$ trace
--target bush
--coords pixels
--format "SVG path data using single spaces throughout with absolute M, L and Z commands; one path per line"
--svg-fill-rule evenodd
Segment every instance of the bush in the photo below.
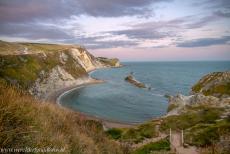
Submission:
M 131 141 L 136 143 L 140 142 L 146 138 L 158 137 L 156 136 L 158 135 L 155 129 L 155 124 L 152 122 L 148 122 L 150 123 L 146 123 L 138 126 L 139 127 L 134 128 L 130 128 L 123 132 L 121 139 L 125 141 Z
M 170 144 L 168 139 L 163 139 L 157 142 L 154 142 L 147 144 L 142 147 L 139 148 L 132 153 L 134 154 L 148 154 L 154 151 L 169 151 L 170 149 Z
M 227 120 L 220 121 L 216 123 L 212 124 L 200 124 L 196 126 L 193 127 L 185 132 L 185 142 L 192 145 L 199 146 L 204 146 L 211 145 L 215 143 L 220 141 L 220 137 L 223 136 L 225 136 L 230 137 L 230 133 L 229 135 L 230 129 L 230 124 L 228 120 L 226 119 Z
M 106 133 L 114 139 L 120 139 L 122 135 L 122 130 L 117 128 L 113 128 L 106 131 Z
M 180 115 L 175 115 L 164 118 L 160 128 L 163 131 L 168 131 L 169 129 L 170 128 L 174 130 L 178 130 L 185 129 L 189 128 L 197 124 L 204 123 L 212 123 L 216 120 L 220 118 L 221 112 L 224 110 L 221 108 L 213 108 L 205 106 L 200 106 L 198 107 L 190 107 L 187 112 Z

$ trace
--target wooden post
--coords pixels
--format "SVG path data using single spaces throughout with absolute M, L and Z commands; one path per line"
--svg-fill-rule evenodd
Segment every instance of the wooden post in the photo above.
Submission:
M 184 133 L 182 128 L 181 135 L 181 143 L 183 147 L 184 144 Z
M 170 144 L 172 140 L 171 129 L 170 127 L 170 129 Z

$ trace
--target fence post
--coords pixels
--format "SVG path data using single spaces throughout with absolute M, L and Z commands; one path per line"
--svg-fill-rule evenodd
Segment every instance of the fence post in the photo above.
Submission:
M 171 131 L 171 127 L 170 129 L 170 145 L 172 140 Z
M 184 132 L 182 128 L 181 135 L 181 143 L 183 147 L 184 144 Z

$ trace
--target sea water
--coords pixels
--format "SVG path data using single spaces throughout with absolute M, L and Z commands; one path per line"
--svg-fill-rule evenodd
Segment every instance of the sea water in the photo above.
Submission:
M 164 115 L 167 111 L 168 101 L 165 95 L 175 95 L 179 93 L 187 96 L 191 90 L 191 86 L 197 82 L 201 77 L 211 72 L 220 71 L 225 71 L 230 70 L 230 62 L 123 62 L 124 67 L 118 68 L 110 68 L 97 70 L 90 74 L 94 78 L 100 79 L 105 81 L 105 83 L 85 86 L 67 93 L 60 98 L 61 105 L 74 110 L 86 113 L 86 114 L 113 121 L 129 123 L 140 123 L 147 120 Z M 133 76 L 139 81 L 147 85 L 150 89 L 141 89 L 125 81 L 124 78 L 131 72 L 133 72 Z

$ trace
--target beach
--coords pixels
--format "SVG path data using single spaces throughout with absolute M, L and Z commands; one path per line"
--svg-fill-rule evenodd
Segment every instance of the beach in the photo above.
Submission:
M 105 119 L 95 116 L 89 115 L 85 113 L 70 109 L 70 108 L 63 107 L 59 101 L 61 96 L 64 95 L 69 92 L 76 89 L 93 84 L 97 84 L 104 83 L 105 81 L 97 79 L 91 78 L 89 81 L 81 84 L 78 84 L 71 86 L 64 87 L 52 93 L 47 97 L 46 101 L 50 102 L 55 103 L 61 107 L 65 108 L 65 109 L 73 111 L 87 119 L 92 120 L 98 121 L 102 123 L 103 125 L 104 130 L 106 130 L 112 128 L 128 128 L 133 127 L 138 124 L 132 124 L 119 122 Z

